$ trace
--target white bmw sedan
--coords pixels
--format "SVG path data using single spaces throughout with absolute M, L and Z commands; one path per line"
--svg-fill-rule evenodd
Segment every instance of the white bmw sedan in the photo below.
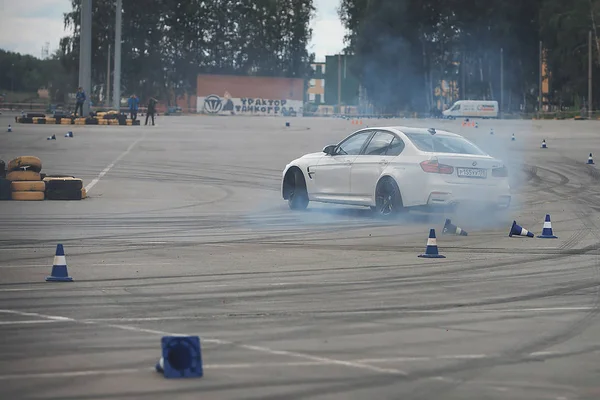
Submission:
M 304 155 L 288 164 L 283 171 L 282 194 L 291 209 L 305 209 L 310 201 L 371 207 L 377 213 L 386 216 L 414 207 L 472 205 L 480 205 L 497 209 L 508 208 L 511 200 L 507 169 L 503 162 L 487 154 L 473 143 L 458 134 L 434 129 L 403 127 L 377 127 L 358 130 L 336 145 L 326 146 L 321 152 Z

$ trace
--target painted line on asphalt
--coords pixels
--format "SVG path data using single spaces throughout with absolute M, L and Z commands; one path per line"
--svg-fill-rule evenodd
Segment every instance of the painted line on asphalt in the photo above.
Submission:
M 24 320 L 20 321 L 0 321 L 0 326 L 15 325 L 27 325 L 44 324 L 61 322 L 65 322 L 66 321 L 56 320 Z
M 103 170 L 101 171 L 99 175 L 90 182 L 85 188 L 88 195 L 91 190 L 120 160 L 130 153 L 133 148 L 142 140 L 146 137 L 145 132 L 141 137 L 136 140 L 128 147 L 126 151 L 125 151 Z
M 59 316 L 54 316 L 36 313 L 30 312 L 25 312 L 13 310 L 4 309 L 0 309 L 0 313 L 16 315 L 22 316 L 42 318 L 47 320 L 64 321 L 76 322 L 77 321 L 71 318 Z
M 40 373 L 32 373 L 14 374 L 0 375 L 0 380 L 25 379 L 45 379 L 68 378 L 105 375 L 130 374 L 144 372 L 156 372 L 155 368 L 128 368 L 126 369 L 92 370 L 82 371 L 71 371 Z M 202 369 L 211 370 L 247 369 L 266 368 L 297 367 L 313 366 L 327 366 L 323 362 L 309 361 L 303 362 L 289 362 L 255 363 L 227 364 L 204 364 Z
M 314 356 L 296 352 L 272 349 L 267 347 L 242 344 L 232 342 L 218 339 L 201 339 L 205 343 L 211 343 L 221 345 L 230 345 L 245 349 L 268 354 L 285 356 L 313 361 L 323 365 L 339 365 L 373 372 L 405 376 L 409 374 L 405 372 L 397 369 L 387 368 L 380 368 L 375 366 L 325 357 Z M 6 310 L 0 310 L 0 313 L 4 313 L 23 316 L 34 316 L 40 318 L 53 320 L 68 321 L 81 324 L 86 324 L 114 328 L 128 331 L 146 333 L 164 336 L 181 336 L 186 334 L 168 332 L 125 325 L 119 325 L 111 324 L 109 325 L 86 321 L 82 321 L 67 317 L 47 315 L 43 314 L 4 309 Z
M 484 354 L 457 354 L 453 355 L 428 356 L 402 357 L 374 358 L 353 360 L 356 362 L 370 364 L 380 364 L 400 362 L 425 361 L 457 360 L 483 359 L 488 358 L 494 357 L 494 355 Z

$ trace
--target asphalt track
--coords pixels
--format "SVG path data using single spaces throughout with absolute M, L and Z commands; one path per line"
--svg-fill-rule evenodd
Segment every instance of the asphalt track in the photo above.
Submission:
M 5 131 L 11 116 L 0 117 L 0 158 L 7 160 L 20 155 L 37 155 L 47 174 L 71 174 L 84 179 L 90 198 L 79 202 L 0 202 L 0 398 L 5 399 L 384 399 L 596 399 L 600 397 L 600 264 L 597 257 L 600 246 L 600 175 L 586 163 L 589 152 L 600 154 L 600 121 L 480 121 L 479 128 L 462 127 L 460 122 L 367 120 L 360 126 L 344 120 L 293 118 L 288 129 L 279 118 L 207 117 L 160 117 L 155 127 L 82 127 L 14 125 L 12 134 Z M 468 210 L 450 218 L 470 234 L 466 238 L 440 235 L 446 215 L 411 213 L 393 222 L 377 221 L 363 208 L 311 204 L 306 212 L 291 212 L 280 196 L 281 171 L 289 160 L 338 141 L 358 127 L 397 124 L 445 127 L 472 138 L 488 150 L 509 160 L 515 200 L 509 214 L 492 216 Z M 160 355 L 160 338 L 170 333 L 200 335 L 206 376 L 200 379 L 168 381 L 152 370 Z M 73 284 L 46 283 L 57 243 L 64 244 Z M 556 240 L 507 237 L 512 220 L 539 235 L 546 213 L 550 213 Z M 448 258 L 440 260 L 420 259 L 430 227 L 437 229 L 439 251 Z M 74 139 L 63 138 L 66 131 L 73 130 Z M 539 149 L 543 138 L 550 148 Z M 45 140 L 55 132 L 57 141 Z

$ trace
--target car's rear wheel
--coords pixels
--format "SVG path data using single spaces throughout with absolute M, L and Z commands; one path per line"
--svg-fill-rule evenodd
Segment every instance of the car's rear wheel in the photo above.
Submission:
M 304 177 L 301 171 L 295 168 L 292 172 L 291 181 L 292 179 L 288 200 L 288 204 L 291 210 L 303 210 L 307 208 L 309 201 L 308 194 Z
M 402 200 L 399 188 L 395 181 L 391 178 L 388 177 L 383 179 L 377 184 L 375 198 L 376 196 L 376 205 L 370 208 L 376 213 L 377 216 L 389 218 L 405 210 L 403 206 Z

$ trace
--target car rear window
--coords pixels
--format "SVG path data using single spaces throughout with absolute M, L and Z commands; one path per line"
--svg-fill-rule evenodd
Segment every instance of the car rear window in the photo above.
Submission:
M 440 135 L 436 135 L 416 133 L 404 133 L 419 150 L 427 152 L 447 153 L 477 155 L 488 155 L 480 149 L 474 144 L 465 139 L 460 137 Z

